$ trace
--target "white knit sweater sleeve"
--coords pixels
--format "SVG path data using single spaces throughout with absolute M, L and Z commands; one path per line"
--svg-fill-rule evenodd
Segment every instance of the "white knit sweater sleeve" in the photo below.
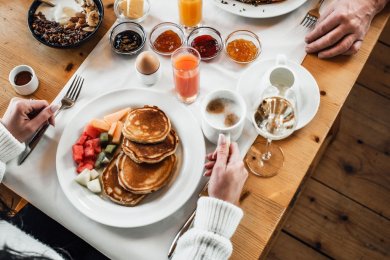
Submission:
M 5 127 L 1 122 L 0 124 L 0 183 L 1 183 L 5 173 L 6 167 L 6 165 L 5 165 L 8 161 L 13 159 L 21 153 L 22 153 L 25 148 L 25 145 L 21 143 L 17 140 L 15 138 Z
M 224 260 L 229 258 L 232 252 L 232 245 L 230 241 L 231 236 L 233 235 L 243 215 L 243 211 L 239 208 L 231 204 L 218 199 L 207 197 L 203 197 L 198 200 L 198 204 L 194 223 L 194 227 L 187 232 L 179 239 L 176 251 L 173 257 L 174 260 L 190 259 L 219 260 Z

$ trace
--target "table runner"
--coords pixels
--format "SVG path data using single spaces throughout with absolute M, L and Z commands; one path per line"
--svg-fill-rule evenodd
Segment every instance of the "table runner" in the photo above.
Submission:
M 22 166 L 18 167 L 15 161 L 9 163 L 4 183 L 9 187 L 42 211 L 93 246 L 108 257 L 112 259 L 165 259 L 169 247 L 175 234 L 196 205 L 197 193 L 176 213 L 162 221 L 145 227 L 124 229 L 110 227 L 94 222 L 77 211 L 66 198 L 59 185 L 56 173 L 55 163 L 56 149 L 62 132 L 67 123 L 89 100 L 106 92 L 118 89 L 136 87 L 142 87 L 135 74 L 134 63 L 136 57 L 129 57 L 119 56 L 111 51 L 108 32 L 98 44 L 75 73 L 85 78 L 85 84 L 80 97 L 74 108 L 64 112 L 58 117 L 55 129 L 51 128 L 34 151 Z M 262 51 L 259 60 L 274 58 L 277 54 L 282 53 L 295 62 L 301 63 L 306 55 L 304 49 L 304 37 L 308 30 L 299 25 L 300 21 L 316 1 L 307 1 L 302 7 L 291 13 L 281 17 L 266 19 L 251 19 L 235 16 L 217 8 L 209 1 L 204 1 L 204 25 L 212 26 L 219 30 L 224 38 L 231 32 L 237 29 L 249 29 L 256 33 L 260 38 L 262 45 Z M 219 57 L 210 62 L 201 62 L 201 88 L 200 95 L 196 102 L 188 106 L 200 123 L 200 102 L 206 93 L 216 89 L 235 89 L 239 75 L 249 66 L 244 66 L 233 63 L 223 52 Z M 145 21 L 141 23 L 149 34 L 152 27 L 161 22 L 169 21 L 178 22 L 177 0 L 166 1 L 151 0 L 151 12 Z M 172 71 L 169 58 L 160 57 L 163 73 L 161 80 L 152 89 L 173 93 Z M 243 135 L 238 142 L 243 156 L 258 135 L 247 120 Z M 72 80 L 72 78 L 53 102 L 58 103 Z M 212 151 L 216 147 L 206 142 L 207 151 Z M 144 50 L 150 49 L 147 45 Z

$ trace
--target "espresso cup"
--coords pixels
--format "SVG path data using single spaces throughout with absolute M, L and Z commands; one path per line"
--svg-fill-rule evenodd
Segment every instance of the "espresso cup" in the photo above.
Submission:
M 238 140 L 242 133 L 245 123 L 246 109 L 246 105 L 244 100 L 241 95 L 236 92 L 228 90 L 218 90 L 208 94 L 203 100 L 201 104 L 202 124 L 202 129 L 205 136 L 211 143 L 217 144 L 218 140 L 220 134 L 224 134 L 231 137 L 229 138 L 233 141 Z M 232 102 L 229 109 L 236 107 L 235 111 L 230 111 L 226 111 L 222 113 L 218 113 L 218 115 L 208 112 L 207 108 L 211 101 L 215 100 L 217 99 L 221 99 L 233 101 Z M 226 118 L 227 114 L 231 113 L 232 112 L 238 117 L 237 122 L 230 126 L 221 125 L 223 124 L 218 120 L 221 119 Z
M 21 95 L 29 95 L 33 93 L 37 90 L 39 83 L 38 79 L 34 71 L 30 66 L 26 65 L 19 65 L 12 69 L 9 75 L 9 81 L 12 86 L 17 93 Z M 15 83 L 15 79 L 18 73 L 23 72 L 23 71 L 27 71 L 27 72 L 31 73 L 31 80 L 27 83 L 23 85 L 18 85 Z

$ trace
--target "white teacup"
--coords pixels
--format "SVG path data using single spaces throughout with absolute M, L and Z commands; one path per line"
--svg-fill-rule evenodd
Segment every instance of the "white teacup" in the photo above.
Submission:
M 241 95 L 236 92 L 228 90 L 218 90 L 208 94 L 204 99 L 201 106 L 202 120 L 202 129 L 204 134 L 209 141 L 217 145 L 219 134 L 222 134 L 229 136 L 232 141 L 238 140 L 242 133 L 245 124 L 246 106 L 245 102 Z M 225 105 L 225 111 L 222 113 L 211 113 L 206 110 L 211 101 L 218 100 L 222 100 L 229 101 Z M 221 120 L 225 122 L 227 116 L 234 114 L 237 118 L 236 122 L 230 126 L 226 126 Z

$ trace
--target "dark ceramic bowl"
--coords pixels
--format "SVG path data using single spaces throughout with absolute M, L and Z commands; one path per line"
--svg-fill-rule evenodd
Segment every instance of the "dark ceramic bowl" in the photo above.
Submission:
M 99 21 L 94 31 L 81 40 L 73 44 L 63 45 L 55 43 L 50 43 L 48 42 L 43 38 L 35 33 L 34 34 L 34 30 L 32 26 L 34 15 L 35 14 L 38 7 L 42 4 L 41 2 L 36 0 L 31 5 L 28 12 L 28 26 L 33 36 L 40 42 L 50 47 L 57 48 L 62 48 L 64 49 L 77 47 L 78 46 L 89 40 L 94 35 L 101 25 L 104 15 L 104 7 L 102 1 L 103 0 L 94 0 L 94 2 L 99 12 Z

